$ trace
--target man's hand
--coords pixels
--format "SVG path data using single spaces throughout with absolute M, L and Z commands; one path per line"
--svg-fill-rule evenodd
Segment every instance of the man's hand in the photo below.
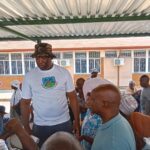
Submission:
M 19 121 L 15 118 L 14 118 L 10 120 L 5 124 L 5 131 L 7 132 L 14 133 L 20 129 L 21 127 L 21 125 Z
M 74 123 L 74 134 L 78 140 L 80 136 L 80 125 L 77 123 L 78 124 Z
M 10 136 L 13 134 L 15 134 L 17 130 L 19 132 L 21 125 L 18 120 L 14 118 L 14 119 L 9 120 L 5 125 L 4 128 L 4 132 L 1 136 L 0 134 L 0 138 L 5 140 Z
M 74 127 L 73 130 L 74 128 L 74 133 L 77 138 L 79 138 L 80 134 L 80 126 L 79 111 L 79 104 L 77 100 L 77 98 L 75 92 L 76 91 L 72 91 L 72 92 L 67 93 L 68 99 L 69 97 L 70 105 L 70 106 L 72 110 L 74 117 Z

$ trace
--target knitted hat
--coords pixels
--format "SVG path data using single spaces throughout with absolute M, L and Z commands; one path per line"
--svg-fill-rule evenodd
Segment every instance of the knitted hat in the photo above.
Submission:
M 121 102 L 119 108 L 122 113 L 126 115 L 130 115 L 133 111 L 134 113 L 134 111 L 137 107 L 138 105 L 134 97 L 128 94 L 122 93 L 121 96 Z

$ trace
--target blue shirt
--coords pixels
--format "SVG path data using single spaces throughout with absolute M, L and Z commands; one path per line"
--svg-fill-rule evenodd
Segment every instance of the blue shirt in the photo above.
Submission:
M 109 121 L 101 125 L 97 131 L 92 147 L 92 150 L 136 150 L 136 147 L 134 135 L 132 130 L 128 122 L 124 117 L 119 114 L 118 115 Z
M 81 131 L 81 135 L 84 135 L 90 137 L 94 139 L 94 138 L 96 134 L 97 129 L 98 129 L 101 124 L 101 120 L 100 116 L 96 114 L 92 114 L 91 110 L 89 109 L 87 109 L 87 112 L 83 122 Z M 84 140 L 81 142 L 81 144 L 84 150 L 91 150 L 91 144 L 88 142 Z

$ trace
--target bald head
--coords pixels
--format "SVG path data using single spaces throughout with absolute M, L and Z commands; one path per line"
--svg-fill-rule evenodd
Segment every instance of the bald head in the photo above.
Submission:
M 119 109 L 120 101 L 121 98 L 120 93 L 116 86 L 115 86 L 111 84 L 103 84 L 105 85 L 101 85 L 95 88 L 91 93 L 91 95 L 89 99 L 91 108 L 94 113 L 98 114 L 103 118 L 101 119 L 106 119 L 107 121 L 107 119 L 112 117 L 119 113 Z
M 56 133 L 49 137 L 43 145 L 41 149 L 42 150 L 82 150 L 82 149 L 79 142 L 76 140 L 74 136 L 69 133 L 65 132 L 56 132 Z
M 94 89 L 93 89 L 92 93 L 98 96 L 101 95 L 103 95 L 104 99 L 103 100 L 105 101 L 117 103 L 120 103 L 120 99 L 121 99 L 120 93 L 117 87 L 111 84 L 103 84 L 105 85 L 101 85 L 97 87 Z

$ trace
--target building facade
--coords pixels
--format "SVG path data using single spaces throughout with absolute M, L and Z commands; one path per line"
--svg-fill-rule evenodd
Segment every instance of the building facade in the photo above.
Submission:
M 63 45 L 59 44 L 60 47 L 54 46 L 53 51 L 57 58 L 53 60 L 54 63 L 67 68 L 70 72 L 75 82 L 77 78 L 82 77 L 86 79 L 90 76 L 91 69 L 96 67 L 99 71 L 99 76 L 108 80 L 109 80 L 119 87 L 127 87 L 130 80 L 134 80 L 139 87 L 139 79 L 141 75 L 146 74 L 150 75 L 150 46 L 146 45 L 137 45 L 139 46 L 133 45 L 122 45 L 114 44 L 113 46 L 109 44 L 103 46 L 99 40 L 100 44 L 101 45 L 97 45 L 97 42 L 91 44 L 90 42 L 88 43 L 78 40 L 78 44 L 74 43 L 71 46 L 70 43 L 65 46 L 65 41 Z M 33 68 L 36 67 L 36 63 L 34 59 L 30 57 L 34 50 L 34 49 L 30 47 L 34 47 L 32 43 L 27 46 L 23 45 L 18 46 L 10 46 L 3 48 L 3 44 L 0 50 L 0 90 L 10 90 L 10 84 L 12 80 L 19 80 L 22 82 L 25 74 Z M 83 43 L 87 44 L 85 47 Z M 55 46 L 55 43 L 49 42 L 54 44 Z

